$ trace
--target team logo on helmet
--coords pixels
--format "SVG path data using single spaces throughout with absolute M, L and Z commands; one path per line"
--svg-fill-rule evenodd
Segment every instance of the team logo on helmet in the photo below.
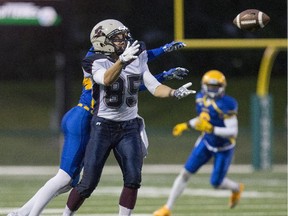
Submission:
M 102 37 L 100 36 L 105 36 L 105 35 L 102 30 L 104 29 L 102 28 L 104 27 L 100 26 L 94 30 L 94 33 L 93 38 Z

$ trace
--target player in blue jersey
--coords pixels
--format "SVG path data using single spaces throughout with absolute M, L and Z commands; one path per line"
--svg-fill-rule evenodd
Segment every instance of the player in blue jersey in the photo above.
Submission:
M 83 159 L 86 146 L 89 139 L 90 129 L 90 123 L 92 116 L 93 106 L 94 106 L 91 93 L 92 93 L 92 85 L 91 76 L 85 72 L 84 73 L 82 92 L 78 105 L 70 109 L 64 116 L 61 123 L 61 127 L 64 135 L 64 143 L 61 156 L 60 166 L 58 172 L 54 177 L 47 181 L 43 187 L 39 189 L 33 197 L 19 209 L 8 214 L 8 216 L 38 216 L 49 202 L 56 196 L 60 194 L 68 191 L 78 183 L 81 170 L 83 166 Z M 149 62 L 162 54 L 177 50 L 185 46 L 185 44 L 181 42 L 174 42 L 174 41 L 161 47 L 147 51 L 147 56 Z M 177 67 L 163 72 L 159 74 L 155 75 L 159 82 L 172 79 L 182 79 L 188 72 L 186 68 Z M 95 51 L 92 47 L 87 53 L 86 58 L 95 55 Z M 145 86 L 141 84 L 140 89 L 145 90 Z M 146 47 L 142 47 L 143 51 Z
M 143 163 L 143 159 L 146 154 L 147 142 L 147 137 L 143 136 L 143 120 L 138 117 L 138 91 L 142 82 L 149 92 L 155 97 L 164 98 L 172 97 L 180 99 L 196 92 L 195 91 L 186 89 L 193 84 L 189 82 L 177 89 L 173 89 L 160 83 L 150 72 L 147 63 L 147 54 L 145 50 L 141 50 L 140 45 L 137 40 L 130 43 L 129 36 L 129 30 L 119 21 L 112 19 L 108 19 L 96 24 L 92 30 L 90 36 L 91 42 L 95 50 L 95 54 L 84 59 L 83 64 L 83 72 L 93 77 L 93 98 L 95 102 L 94 114 L 91 123 L 91 129 L 90 138 L 85 151 L 83 176 L 79 184 L 71 190 L 63 215 L 73 215 L 83 203 L 85 199 L 89 197 L 96 187 L 100 179 L 104 165 L 111 151 L 112 151 L 121 169 L 123 176 L 123 188 L 119 202 L 119 215 L 124 216 L 129 216 L 134 208 L 137 198 L 137 194 L 141 181 L 141 172 Z
M 196 109 L 198 116 L 186 122 L 178 124 L 173 128 L 173 136 L 180 136 L 183 131 L 193 129 L 202 132 L 195 144 L 195 146 L 187 160 L 183 169 L 175 180 L 168 199 L 165 205 L 153 213 L 154 216 L 172 216 L 171 211 L 176 200 L 183 192 L 189 180 L 198 170 L 202 166 L 208 162 L 213 156 L 214 160 L 214 164 L 210 180 L 211 185 L 217 189 L 222 189 L 231 190 L 232 192 L 229 203 L 230 208 L 234 208 L 239 201 L 244 187 L 243 183 L 237 183 L 226 177 L 230 165 L 233 157 L 237 134 L 238 134 L 238 126 L 237 113 L 238 105 L 235 99 L 225 94 L 226 80 L 222 72 L 216 70 L 212 70 L 205 73 L 202 79 L 202 91 L 196 94 Z

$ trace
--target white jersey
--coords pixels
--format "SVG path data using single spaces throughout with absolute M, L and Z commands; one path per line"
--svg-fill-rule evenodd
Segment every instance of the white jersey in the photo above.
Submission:
M 124 68 L 123 68 L 119 77 L 111 86 L 104 86 L 103 82 L 104 74 L 108 68 L 109 68 L 114 64 L 113 60 L 106 56 L 101 54 L 96 54 L 92 56 L 85 58 L 82 65 L 85 71 L 93 75 L 93 98 L 95 101 L 94 112 L 97 116 L 116 121 L 126 121 L 137 117 L 138 109 L 138 93 L 139 87 L 142 82 L 153 95 L 156 88 L 161 84 L 157 80 L 150 72 L 147 63 L 147 57 L 146 50 L 140 54 L 138 58 Z

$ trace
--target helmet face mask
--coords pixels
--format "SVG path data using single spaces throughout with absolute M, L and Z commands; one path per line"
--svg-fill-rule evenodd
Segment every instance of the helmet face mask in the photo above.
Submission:
M 210 98 L 214 99 L 217 98 L 221 97 L 224 95 L 226 86 L 227 85 L 226 80 L 226 79 L 223 73 L 217 70 L 211 70 L 207 72 L 206 72 L 202 78 L 202 92 Z
M 124 51 L 127 45 L 128 38 L 128 34 L 126 33 L 118 33 L 113 35 L 108 39 L 107 37 L 106 42 L 108 44 L 109 44 L 114 47 L 114 50 L 115 52 L 118 56 L 122 54 Z
M 103 52 L 106 54 L 110 54 L 115 53 L 118 55 L 122 54 L 126 46 L 127 40 L 129 40 L 131 37 L 129 30 L 129 29 L 120 22 L 116 20 L 112 19 L 108 19 L 102 21 L 95 25 L 90 34 L 90 39 L 93 46 L 96 52 L 98 51 Z M 123 42 L 125 40 L 125 44 L 124 48 L 120 46 L 116 46 L 115 43 Z M 120 34 L 124 36 L 122 38 L 118 38 L 117 35 L 121 35 Z

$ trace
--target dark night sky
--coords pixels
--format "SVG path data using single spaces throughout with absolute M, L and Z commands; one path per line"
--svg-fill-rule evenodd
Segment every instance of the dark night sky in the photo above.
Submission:
M 112 18 L 117 19 L 129 27 L 134 38 L 145 41 L 148 49 L 156 47 L 172 41 L 174 36 L 173 15 L 173 0 L 143 0 L 139 1 L 127 0 L 87 0 L 83 1 L 73 0 L 66 2 L 60 6 L 59 11 L 65 14 L 68 27 L 59 29 L 55 28 L 17 27 L 0 27 L 1 68 L 2 66 L 1 79 L 28 79 L 32 77 L 36 79 L 49 79 L 54 77 L 55 65 L 54 53 L 64 49 L 69 50 L 69 61 L 71 65 L 71 74 L 75 77 L 79 77 L 80 63 L 90 45 L 89 37 L 92 27 L 103 19 Z M 264 0 L 260 1 L 246 0 L 225 0 L 217 1 L 205 0 L 197 1 L 185 0 L 185 37 L 190 38 L 287 38 L 287 0 L 281 0 Z M 224 67 L 230 70 L 237 70 L 239 74 L 245 74 L 251 68 L 259 68 L 259 62 L 262 56 L 263 50 L 255 50 L 251 53 L 246 50 L 233 51 L 229 50 L 223 51 L 212 50 L 206 51 L 198 50 L 196 51 L 184 51 L 177 54 L 172 54 L 157 63 L 152 64 L 151 68 L 158 70 L 175 66 L 189 66 L 199 70 L 205 70 L 205 67 Z M 265 28 L 253 33 L 241 31 L 234 26 L 232 22 L 235 16 L 242 11 L 250 8 L 256 8 L 266 13 L 271 17 L 271 21 Z M 287 72 L 287 52 L 280 52 L 275 66 L 279 74 Z M 62 1 L 52 1 L 57 4 Z M 254 58 L 254 62 L 249 61 Z

